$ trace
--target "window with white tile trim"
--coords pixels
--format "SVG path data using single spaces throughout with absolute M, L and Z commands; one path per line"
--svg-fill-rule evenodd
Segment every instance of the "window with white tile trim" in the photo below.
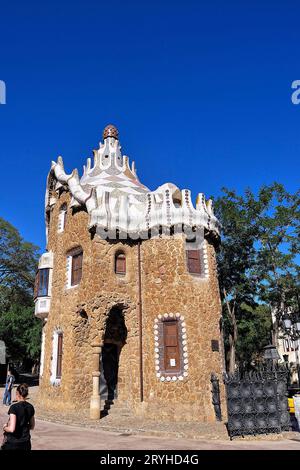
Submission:
M 66 222 L 67 214 L 67 205 L 65 202 L 60 208 L 58 219 L 58 233 L 62 233 L 64 231 Z
M 71 250 L 67 253 L 66 268 L 66 288 L 68 289 L 73 288 L 79 285 L 82 275 L 83 255 L 83 251 L 80 246 Z
M 209 267 L 208 256 L 207 241 L 203 240 L 200 244 L 196 241 L 192 241 L 186 240 L 185 244 L 186 250 L 186 259 L 187 271 L 193 276 L 197 277 L 201 279 L 205 279 L 209 278 Z
M 156 377 L 162 382 L 168 382 L 183 381 L 188 375 L 188 370 L 189 366 L 188 359 L 187 341 L 186 326 L 184 319 L 184 316 L 179 313 L 166 313 L 162 315 L 158 315 L 154 322 L 154 333 L 155 347 L 154 349 Z M 174 365 L 174 372 L 172 372 L 172 367 L 166 368 L 166 353 L 165 331 L 164 326 L 168 323 L 174 323 L 176 322 L 178 326 L 177 341 L 178 339 L 178 354 L 180 363 L 178 368 L 175 363 L 170 358 L 170 366 Z

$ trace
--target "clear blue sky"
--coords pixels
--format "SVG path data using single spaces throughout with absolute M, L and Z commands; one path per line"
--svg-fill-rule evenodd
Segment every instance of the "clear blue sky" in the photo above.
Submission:
M 300 1 L 203 1 L 199 0 L 81 1 L 12 1 L 1 4 L 0 51 L 0 79 L 7 83 L 7 105 L 0 105 L 0 154 L 1 164 L 0 215 L 16 226 L 24 238 L 44 248 L 45 243 L 43 210 L 46 178 L 52 160 L 62 155 L 68 172 L 77 167 L 81 173 L 83 163 L 100 141 L 103 128 L 111 122 L 119 128 L 123 152 L 135 160 L 141 181 L 152 189 L 168 181 L 192 190 L 194 201 L 198 192 L 217 195 L 223 185 L 242 192 L 249 185 L 255 192 L 261 184 L 280 181 L 292 192 L 299 188 L 300 122 L 300 107 L 291 103 L 291 82 L 300 78 Z

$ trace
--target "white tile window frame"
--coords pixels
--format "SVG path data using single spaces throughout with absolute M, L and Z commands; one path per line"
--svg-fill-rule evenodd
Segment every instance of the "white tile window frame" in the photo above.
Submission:
M 66 270 L 66 288 L 68 289 L 70 289 L 77 286 L 71 286 L 72 268 L 72 260 L 73 256 L 72 255 L 68 255 L 67 257 Z
M 69 255 L 67 256 L 66 273 L 66 288 L 68 289 L 72 289 L 77 287 L 78 285 L 79 287 L 79 283 L 78 283 L 74 285 L 71 284 L 72 276 L 72 271 L 73 255 Z
M 179 313 L 166 313 L 157 316 L 154 321 L 154 351 L 155 363 L 156 377 L 162 382 L 167 383 L 185 380 L 188 376 L 189 363 L 188 354 L 187 342 L 186 325 L 184 316 Z M 179 324 L 179 341 L 181 341 L 183 353 L 182 355 L 183 363 L 183 372 L 180 374 L 174 375 L 161 370 L 160 371 L 160 367 L 159 338 L 159 324 L 165 320 L 178 320 Z
M 187 252 L 190 249 L 200 250 L 200 261 L 201 265 L 204 269 L 204 273 L 199 275 L 193 273 L 189 273 L 194 279 L 205 280 L 209 279 L 209 267 L 208 254 L 207 241 L 204 239 L 202 243 L 185 242 L 185 248 Z
M 61 333 L 62 335 L 62 330 L 60 329 L 56 329 L 53 334 L 52 347 L 51 365 L 51 369 L 50 384 L 58 386 L 61 382 L 61 378 L 57 378 L 57 369 L 58 349 L 58 338 Z
M 202 252 L 204 268 L 204 274 L 203 278 L 208 279 L 209 277 L 209 270 L 208 255 L 207 242 L 205 239 L 202 248 Z
M 59 213 L 58 220 L 58 228 L 57 232 L 60 233 L 64 232 L 65 220 L 67 212 L 67 210 L 65 209 L 61 209 Z
M 42 335 L 41 347 L 40 364 L 40 369 L 39 374 L 41 378 L 43 376 L 44 366 L 45 348 L 45 333 L 43 330 Z

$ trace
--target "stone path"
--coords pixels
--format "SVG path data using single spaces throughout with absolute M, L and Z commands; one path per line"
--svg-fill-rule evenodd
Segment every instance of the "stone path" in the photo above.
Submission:
M 127 416 L 129 420 L 126 426 L 126 416 L 115 415 L 108 416 L 95 423 L 85 421 L 79 426 L 81 416 L 77 412 L 77 426 L 74 415 L 59 416 L 60 424 L 56 413 L 47 416 L 51 421 L 45 421 L 46 416 L 39 412 L 39 408 L 35 400 L 36 389 L 32 388 L 30 401 L 36 406 L 37 412 L 36 428 L 32 433 L 32 443 L 34 449 L 47 450 L 145 450 L 200 450 L 273 449 L 300 450 L 300 433 L 284 433 L 280 435 L 271 435 L 255 438 L 237 439 L 230 441 L 224 432 L 224 426 L 220 423 L 213 425 L 194 423 L 169 423 L 169 430 L 164 423 L 153 423 L 135 418 L 135 423 L 131 422 L 133 416 Z M 7 420 L 7 407 L 0 404 L 0 425 Z M 110 417 L 110 421 L 103 423 Z M 0 389 L 1 396 L 4 391 Z

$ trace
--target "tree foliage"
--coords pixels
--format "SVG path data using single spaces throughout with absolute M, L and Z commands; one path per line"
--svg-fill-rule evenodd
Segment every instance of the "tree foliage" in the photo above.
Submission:
M 34 275 L 36 268 L 37 256 L 38 248 L 32 244 L 23 240 L 17 229 L 8 222 L 1 218 L 0 219 L 0 282 L 1 286 L 6 286 L 10 288 L 18 288 L 26 291 L 34 286 Z
M 23 305 L 13 304 L 9 310 L 1 313 L 0 318 L 0 337 L 5 343 L 11 360 L 15 362 L 24 362 L 30 359 L 34 361 L 38 359 L 40 354 L 41 326 L 41 321 L 35 318 L 34 319 L 33 308 L 31 307 L 24 307 Z
M 235 191 L 224 188 L 223 193 L 215 202 L 216 213 L 222 225 L 222 243 L 218 255 L 219 277 L 223 309 L 223 317 L 225 344 L 228 355 L 228 368 L 232 373 L 236 362 L 250 362 L 255 359 L 257 348 L 262 349 L 263 345 L 270 341 L 271 311 L 276 312 L 277 320 L 274 325 L 274 338 L 277 334 L 283 312 L 290 306 L 295 307 L 299 298 L 299 263 L 297 257 L 299 250 L 299 192 L 293 195 L 288 193 L 282 185 L 275 183 L 269 186 L 263 186 L 256 195 L 248 188 L 241 197 Z
M 38 248 L 34 245 L 23 240 L 17 229 L 0 217 L 0 339 L 4 340 L 11 360 L 25 363 L 28 359 L 34 361 L 39 358 L 40 350 L 41 322 L 34 317 L 33 298 L 33 287 L 38 258 Z

